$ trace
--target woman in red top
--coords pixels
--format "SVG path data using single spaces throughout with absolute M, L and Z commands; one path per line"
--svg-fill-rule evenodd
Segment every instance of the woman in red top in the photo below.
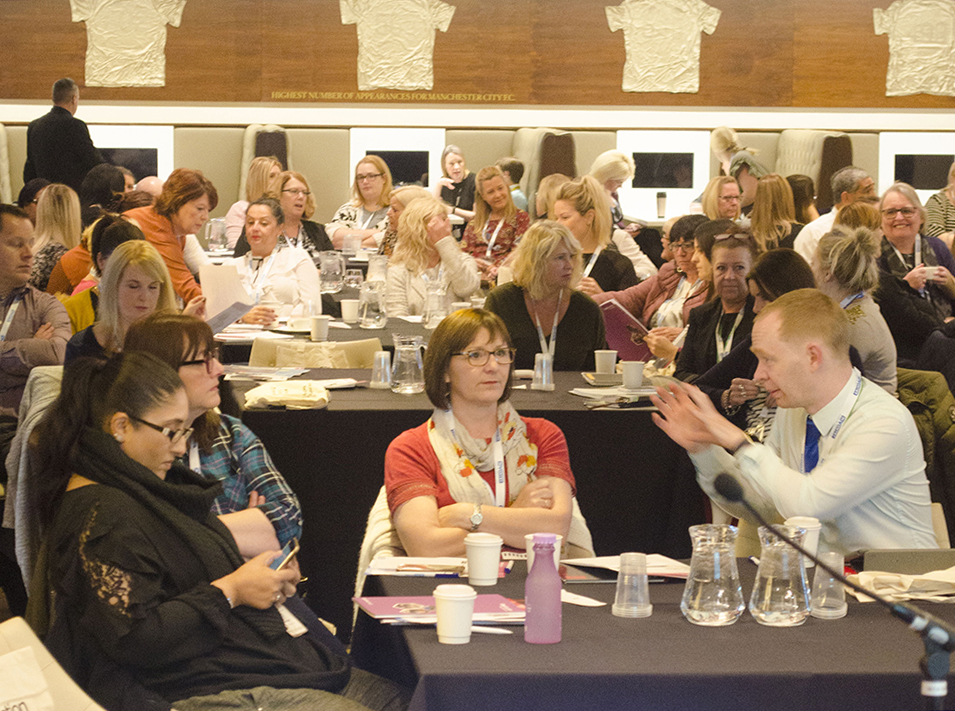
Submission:
M 589 531 L 574 498 L 574 482 L 564 435 L 554 424 L 542 419 L 520 417 L 509 401 L 514 353 L 505 325 L 497 315 L 482 309 L 459 310 L 442 321 L 429 341 L 424 367 L 427 394 L 436 408 L 427 423 L 401 434 L 391 444 L 385 457 L 385 483 L 392 519 L 404 549 L 412 556 L 461 556 L 465 554 L 464 538 L 471 530 L 499 534 L 507 545 L 523 550 L 526 533 L 549 532 L 564 535 L 569 557 L 594 555 Z

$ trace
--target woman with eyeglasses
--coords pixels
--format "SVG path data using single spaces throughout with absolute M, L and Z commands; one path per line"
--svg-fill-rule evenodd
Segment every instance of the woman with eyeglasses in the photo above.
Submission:
M 322 251 L 333 250 L 334 246 L 326 233 L 325 226 L 310 219 L 316 208 L 316 203 L 305 176 L 300 173 L 292 171 L 283 171 L 275 176 L 270 182 L 264 195 L 258 197 L 270 197 L 278 200 L 282 208 L 284 221 L 278 240 L 278 248 L 291 247 L 303 249 L 314 259 Z M 247 203 L 242 214 L 242 231 L 234 251 L 234 257 L 240 257 L 246 254 L 250 249 L 245 223 L 246 214 L 249 203 Z
M 378 156 L 369 154 L 363 157 L 358 163 L 355 170 L 355 179 L 351 189 L 352 199 L 340 207 L 330 223 L 326 224 L 326 230 L 336 249 L 342 249 L 346 244 L 346 239 L 352 242 L 359 241 L 362 247 L 378 248 L 388 224 L 387 219 L 390 197 L 393 185 L 391 172 L 383 159 Z
M 280 548 L 293 539 L 301 537 L 302 516 L 297 497 L 277 470 L 260 439 L 236 418 L 217 412 L 220 401 L 219 379 L 223 372 L 211 328 L 205 322 L 190 316 L 167 312 L 157 312 L 131 326 L 125 340 L 124 352 L 140 351 L 151 353 L 176 370 L 186 393 L 189 409 L 187 421 L 193 431 L 186 443 L 186 451 L 177 461 L 208 480 L 222 482 L 223 487 L 212 508 L 229 528 L 246 559 L 266 550 Z
M 574 498 L 575 483 L 563 434 L 554 424 L 542 419 L 520 417 L 509 401 L 514 352 L 505 323 L 493 313 L 478 309 L 460 309 L 443 320 L 431 337 L 424 362 L 425 389 L 435 409 L 427 423 L 403 433 L 390 444 L 385 459 L 385 483 L 392 520 L 405 551 L 412 556 L 460 556 L 465 554 L 464 537 L 472 531 L 500 534 L 507 546 L 523 550 L 527 533 L 550 532 L 565 536 L 567 556 L 594 555 L 591 537 Z
M 742 194 L 739 183 L 734 177 L 725 175 L 713 178 L 707 185 L 702 196 L 702 205 L 703 213 L 711 220 L 727 219 L 736 220 L 740 217 L 741 198 Z
M 181 379 L 168 364 L 148 353 L 128 352 L 106 360 L 82 359 L 65 372 L 61 392 L 33 433 L 34 454 L 44 474 L 37 489 L 41 528 L 48 554 L 35 576 L 42 587 L 36 602 L 53 604 L 46 644 L 69 673 L 99 704 L 107 708 L 176 708 L 182 711 L 226 711 L 256 697 L 280 708 L 338 708 L 339 698 L 354 700 L 355 708 L 404 709 L 403 693 L 387 681 L 352 669 L 344 649 L 320 624 L 299 635 L 283 614 L 301 576 L 293 566 L 274 570 L 269 565 L 281 554 L 277 546 L 246 561 L 234 537 L 211 508 L 220 488 L 176 462 L 189 450 L 191 406 Z

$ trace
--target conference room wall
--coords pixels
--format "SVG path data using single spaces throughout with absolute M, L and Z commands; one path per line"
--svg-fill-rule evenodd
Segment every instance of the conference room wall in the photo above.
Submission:
M 617 0 L 451 0 L 456 10 L 448 32 L 435 34 L 433 90 L 357 92 L 357 30 L 341 23 L 339 3 L 332 0 L 194 0 L 185 5 L 180 28 L 168 28 L 165 87 L 157 88 L 84 87 L 85 100 L 144 102 L 249 102 L 287 101 L 300 104 L 391 102 L 557 106 L 679 106 L 911 108 L 953 108 L 955 98 L 924 95 L 886 98 L 885 78 L 889 55 L 887 37 L 874 35 L 872 0 L 844 0 L 836 5 L 823 0 L 713 0 L 722 12 L 715 34 L 702 36 L 699 92 L 684 94 L 623 92 L 621 84 L 625 53 L 623 32 L 610 32 L 604 8 Z M 0 3 L 5 42 L 0 43 L 0 66 L 8 68 L 2 79 L 2 96 L 8 100 L 44 100 L 52 80 L 68 74 L 84 85 L 85 25 L 71 21 L 70 5 L 62 0 Z

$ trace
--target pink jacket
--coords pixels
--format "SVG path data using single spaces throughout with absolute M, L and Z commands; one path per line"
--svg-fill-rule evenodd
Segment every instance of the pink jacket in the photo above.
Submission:
M 622 291 L 601 293 L 592 298 L 599 304 L 613 298 L 638 318 L 649 328 L 652 317 L 661 305 L 675 293 L 683 274 L 676 271 L 675 262 L 671 260 L 663 265 L 657 274 L 648 278 L 639 284 Z M 683 321 L 685 326 L 688 321 L 690 311 L 705 302 L 707 294 L 707 285 L 704 281 L 685 301 L 683 307 Z

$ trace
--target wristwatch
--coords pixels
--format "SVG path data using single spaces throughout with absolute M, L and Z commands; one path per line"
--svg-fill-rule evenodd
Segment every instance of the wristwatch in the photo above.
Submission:
M 477 531 L 483 520 L 483 516 L 481 508 L 482 504 L 475 504 L 473 512 L 469 519 L 471 524 L 470 532 L 474 532 Z

